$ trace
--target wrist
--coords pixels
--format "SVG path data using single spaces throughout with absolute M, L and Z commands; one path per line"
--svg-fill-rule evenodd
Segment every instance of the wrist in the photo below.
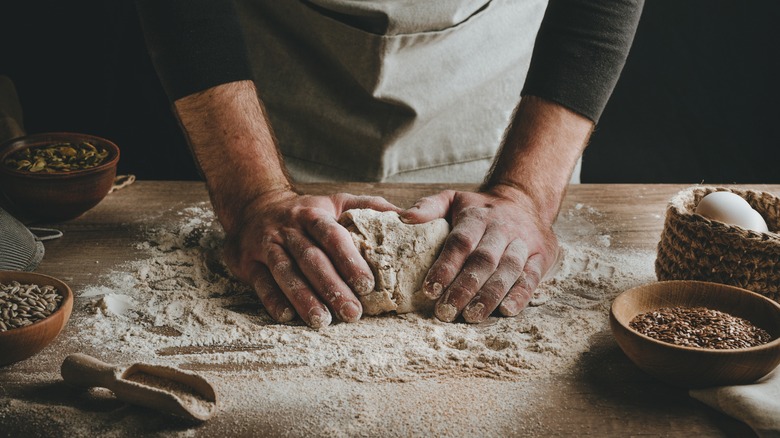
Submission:
M 493 190 L 497 187 L 502 191 L 530 200 L 543 222 L 551 224 L 555 220 L 576 163 L 582 153 L 593 126 L 592 122 L 584 117 L 556 103 L 532 96 L 525 96 L 518 107 L 493 167 L 483 186 L 483 190 Z
M 550 190 L 545 191 L 537 187 L 530 186 L 522 182 L 516 182 L 509 180 L 495 180 L 482 186 L 480 191 L 494 195 L 522 206 L 528 211 L 535 213 L 543 227 L 552 226 L 557 216 L 560 204 L 565 193 L 565 190 L 556 191 Z
M 236 229 L 245 208 L 249 205 L 284 194 L 295 194 L 284 168 L 269 121 L 251 81 L 241 81 L 220 85 L 175 101 L 176 111 L 187 137 L 193 154 L 204 176 L 215 211 L 226 232 Z
M 298 192 L 289 184 L 260 185 L 249 182 L 240 183 L 238 179 L 232 184 L 217 185 L 207 182 L 210 199 L 216 215 L 225 232 L 229 235 L 234 234 L 240 229 L 241 225 L 247 221 L 252 211 L 264 210 L 268 206 L 299 195 Z M 235 187 L 235 189 L 228 189 L 224 187 Z

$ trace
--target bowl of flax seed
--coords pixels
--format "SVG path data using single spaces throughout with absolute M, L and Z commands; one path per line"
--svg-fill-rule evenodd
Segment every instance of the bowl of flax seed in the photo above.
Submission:
M 65 283 L 53 277 L 30 272 L 0 271 L 0 353 L 0 367 L 29 358 L 39 352 L 53 341 L 65 326 L 71 314 L 73 303 L 73 293 Z
M 688 388 L 697 388 L 751 383 L 768 374 L 780 364 L 780 304 L 759 294 L 729 285 L 697 281 L 664 281 L 639 286 L 625 291 L 613 301 L 610 311 L 610 326 L 617 343 L 631 361 L 648 374 L 673 385 Z

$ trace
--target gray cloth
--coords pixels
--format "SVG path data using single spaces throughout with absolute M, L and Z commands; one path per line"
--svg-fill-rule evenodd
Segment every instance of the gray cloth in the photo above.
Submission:
M 0 208 L 0 270 L 23 271 L 33 271 L 41 261 L 44 255 L 44 246 L 31 231 L 27 229 L 24 225 L 4 210 Z
M 260 97 L 265 104 L 288 168 L 296 181 L 480 182 L 499 146 L 513 110 L 518 104 L 534 43 L 548 1 L 544 0 L 446 0 L 435 2 L 372 0 L 317 0 L 286 2 L 271 0 L 239 0 L 237 4 Z
M 735 418 L 747 424 L 762 438 L 780 438 L 780 368 L 778 368 L 754 384 L 718 387 L 703 389 L 691 390 L 689 395 L 717 410 Z

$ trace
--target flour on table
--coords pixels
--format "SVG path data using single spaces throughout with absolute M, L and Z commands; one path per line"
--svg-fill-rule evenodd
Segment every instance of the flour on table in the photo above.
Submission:
M 286 381 L 306 376 L 369 382 L 415 381 L 432 378 L 483 377 L 493 379 L 522 381 L 567 371 L 588 348 L 588 337 L 608 328 L 608 309 L 612 299 L 624 289 L 653 280 L 653 251 L 619 250 L 609 243 L 609 233 L 595 225 L 599 212 L 586 206 L 562 212 L 556 226 L 562 251 L 559 264 L 553 274 L 538 287 L 528 308 L 515 318 L 492 317 L 482 324 L 444 323 L 424 314 L 366 316 L 356 323 L 337 323 L 317 331 L 302 325 L 280 325 L 271 320 L 252 291 L 229 276 L 219 251 L 225 237 L 206 203 L 181 210 L 176 220 L 159 228 L 146 230 L 137 245 L 138 260 L 114 268 L 114 272 L 85 289 L 76 290 L 76 306 L 86 306 L 91 312 L 74 312 L 74 321 L 86 350 L 98 356 L 124 358 L 128 363 L 141 361 L 207 372 L 219 369 L 221 374 L 256 374 L 261 371 L 264 379 Z M 121 312 L 114 312 L 110 303 L 120 296 L 131 298 Z
M 374 292 L 358 297 L 363 305 L 364 315 L 375 315 L 393 311 L 400 313 L 416 312 L 429 314 L 434 302 L 425 296 L 422 290 L 422 284 L 428 271 L 436 259 L 450 230 L 448 222 L 442 218 L 423 224 L 406 224 L 401 221 L 398 214 L 392 211 L 380 212 L 369 209 L 355 209 L 344 212 L 339 221 L 350 233 L 356 246 L 374 274 L 375 280 Z

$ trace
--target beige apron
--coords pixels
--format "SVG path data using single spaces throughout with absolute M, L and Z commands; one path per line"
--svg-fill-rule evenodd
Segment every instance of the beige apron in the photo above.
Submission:
M 480 182 L 487 171 L 520 96 L 535 39 L 546 5 L 546 0 L 241 0 L 237 1 L 259 92 L 266 106 L 288 168 L 297 182 L 333 181 Z

